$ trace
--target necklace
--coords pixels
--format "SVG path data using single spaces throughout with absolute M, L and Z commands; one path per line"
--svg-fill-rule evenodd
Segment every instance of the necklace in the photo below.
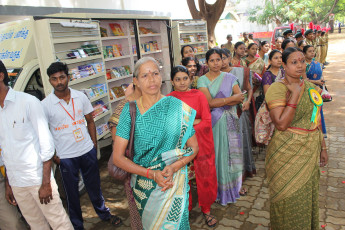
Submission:
M 139 100 L 143 111 L 143 115 L 146 111 L 146 110 L 144 106 L 143 107 L 142 97 L 142 95 Z

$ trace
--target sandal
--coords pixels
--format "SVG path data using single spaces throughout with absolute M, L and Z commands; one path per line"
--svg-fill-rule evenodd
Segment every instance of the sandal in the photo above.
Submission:
M 217 221 L 214 216 L 204 213 L 203 214 L 204 218 L 205 216 L 205 221 L 208 227 L 215 227 L 217 224 Z M 216 222 L 216 223 L 212 224 L 210 224 L 214 219 Z
M 248 191 L 244 188 L 243 188 L 239 191 L 239 195 L 242 196 L 246 196 Z
M 118 216 L 112 215 L 111 214 L 110 220 L 109 218 L 110 223 L 116 227 L 118 227 L 122 225 L 122 221 Z

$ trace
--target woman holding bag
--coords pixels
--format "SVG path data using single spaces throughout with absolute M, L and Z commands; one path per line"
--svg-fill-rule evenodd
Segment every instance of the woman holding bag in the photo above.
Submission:
M 129 104 L 125 105 L 121 114 L 116 134 L 113 153 L 115 165 L 131 174 L 131 184 L 136 205 L 142 220 L 143 229 L 160 229 L 164 228 L 175 229 L 190 229 L 188 217 L 188 177 L 186 164 L 195 158 L 198 152 L 198 146 L 193 125 L 195 114 L 195 110 L 176 98 L 162 96 L 160 91 L 162 80 L 159 69 L 159 65 L 156 60 L 150 57 L 141 58 L 136 64 L 134 72 L 134 84 L 142 90 L 142 96 L 136 100 L 136 118 L 134 136 L 134 156 L 132 161 L 125 157 L 125 150 L 127 146 L 130 133 L 131 121 L 129 110 Z
M 319 180 L 320 174 L 319 167 L 326 166 L 328 159 L 326 145 L 320 129 L 319 111 L 322 104 L 322 99 L 319 94 L 321 90 L 308 81 L 301 80 L 301 76 L 305 71 L 306 65 L 303 53 L 295 48 L 286 48 L 282 55 L 283 66 L 285 70 L 285 79 L 274 83 L 268 88 L 265 98 L 270 111 L 270 115 L 275 126 L 275 131 L 267 149 L 265 165 L 269 188 L 270 202 L 270 220 L 272 229 L 288 230 L 293 229 L 319 229 Z

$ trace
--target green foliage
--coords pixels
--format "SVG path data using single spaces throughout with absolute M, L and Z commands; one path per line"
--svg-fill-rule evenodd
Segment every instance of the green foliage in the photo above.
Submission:
M 317 23 L 321 21 L 328 22 L 328 17 L 326 17 L 332 8 L 336 0 L 265 0 L 264 6 L 258 6 L 250 9 L 249 14 L 250 15 L 249 20 L 252 22 L 256 22 L 260 24 L 267 24 L 273 22 L 279 25 L 283 23 L 288 23 L 289 21 L 298 22 L 304 21 L 305 22 L 314 21 L 312 22 Z M 341 14 L 343 15 L 345 11 L 345 0 L 339 0 L 333 11 L 336 16 Z

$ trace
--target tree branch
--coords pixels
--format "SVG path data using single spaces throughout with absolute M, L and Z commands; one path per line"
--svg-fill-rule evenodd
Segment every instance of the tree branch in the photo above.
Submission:
M 327 13 L 323 20 L 320 21 L 320 24 L 324 22 L 329 16 L 333 11 L 335 7 L 339 1 L 340 0 L 335 0 L 333 5 L 330 11 L 328 12 L 330 13 Z
M 187 0 L 187 3 L 193 19 L 201 19 L 200 13 L 197 9 L 195 4 L 195 0 Z
M 206 5 L 207 4 L 205 0 L 198 0 L 200 13 L 199 13 L 201 17 L 202 18 L 206 19 L 207 16 L 207 12 Z

